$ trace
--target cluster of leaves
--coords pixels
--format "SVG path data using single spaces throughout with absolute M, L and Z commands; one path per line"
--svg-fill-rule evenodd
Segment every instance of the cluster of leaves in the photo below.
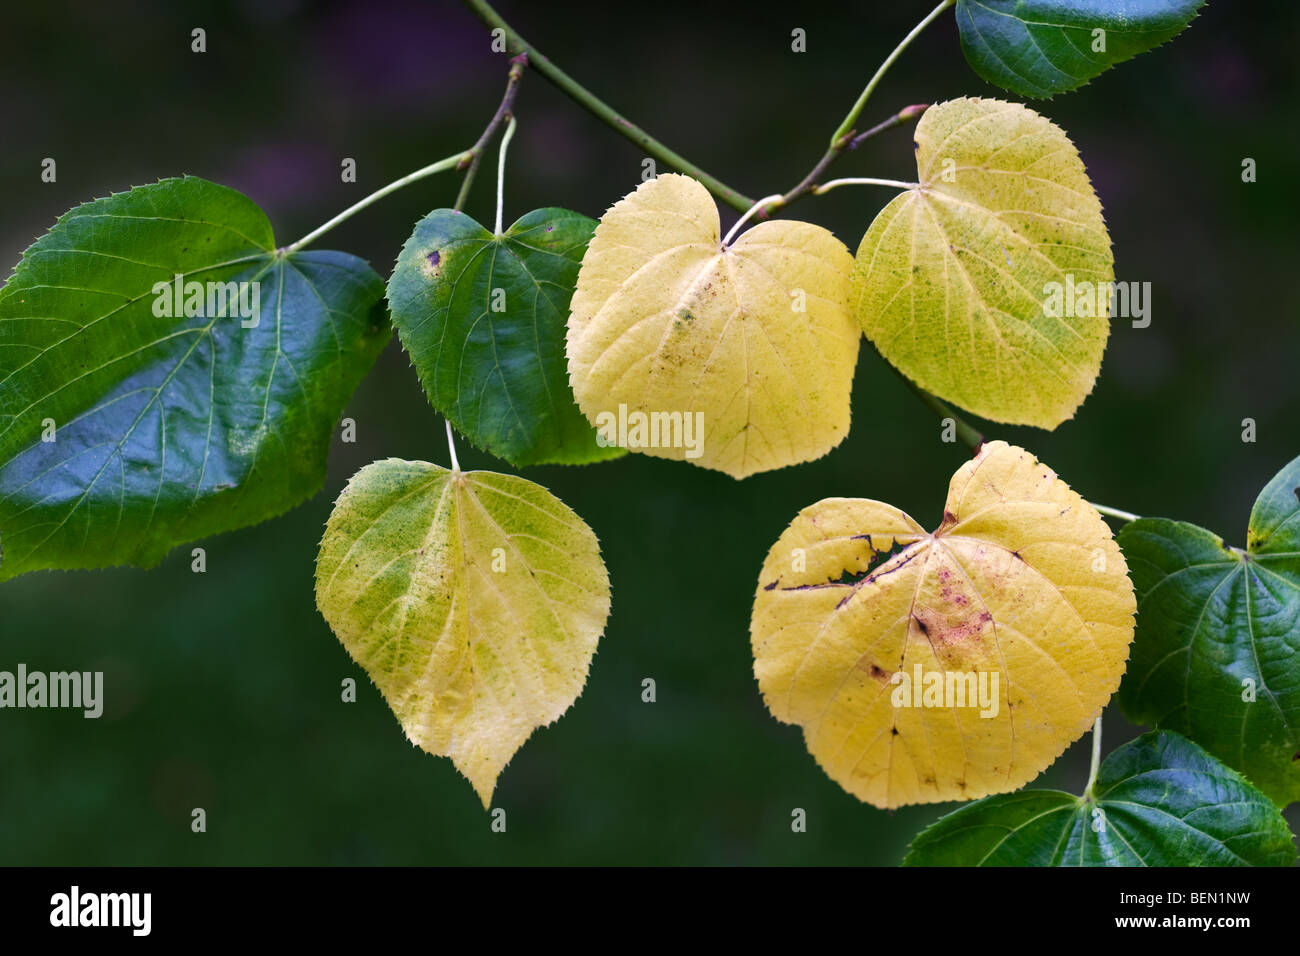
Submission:
M 330 433 L 394 326 L 432 403 L 470 442 L 516 466 L 591 463 L 625 454 L 601 424 L 611 414 L 707 414 L 698 457 L 672 441 L 635 448 L 741 477 L 825 456 L 849 431 L 852 377 L 862 334 L 907 378 L 938 397 L 993 421 L 1055 427 L 1074 414 L 1095 383 L 1109 331 L 1107 311 L 1047 315 L 1039 291 L 1051 284 L 1111 283 L 1114 263 L 1100 203 L 1067 134 L 1025 105 L 966 97 L 928 108 L 915 131 L 918 179 L 879 212 L 853 255 L 830 231 L 804 221 L 767 221 L 724 241 L 715 200 L 696 179 L 670 173 L 644 183 L 596 221 L 566 209 L 536 209 L 498 233 L 449 208 L 419 220 L 386 285 L 365 263 L 342 253 L 277 248 L 264 213 L 239 193 L 194 177 L 165 180 L 76 207 L 25 252 L 0 298 L 0 581 L 36 569 L 156 564 L 174 545 L 276 516 L 320 490 Z M 802 727 L 811 754 L 844 789 L 878 806 L 981 798 L 920 835 L 907 863 L 1287 863 L 1295 852 L 1276 806 L 1300 798 L 1300 667 L 1300 458 L 1260 494 L 1244 551 L 1184 522 L 1139 519 L 1114 539 L 1099 514 L 1027 450 L 991 441 L 953 475 L 942 524 L 931 533 L 888 503 L 828 498 L 803 510 L 772 548 L 760 573 L 751 626 L 756 678 L 774 716 Z M 610 585 L 592 529 L 544 488 L 517 476 L 388 459 L 358 471 L 335 504 L 317 558 L 317 605 L 347 650 L 370 674 L 415 744 L 455 761 L 487 807 L 499 773 L 534 729 L 560 717 L 579 695 L 610 609 Z M 1183 30 L 1204 0 L 952 0 L 967 59 L 985 79 L 1028 97 L 1064 92 Z M 1116 689 L 1128 714 L 1158 730 L 1112 753 L 1083 797 L 1021 788 L 1085 733 Z M 907 671 L 997 673 L 1005 705 L 988 720 L 971 710 L 893 707 L 894 677 Z M 179 305 L 190 281 L 234 288 L 257 282 L 256 324 Z M 157 296 L 175 283 L 177 308 L 160 315 Z

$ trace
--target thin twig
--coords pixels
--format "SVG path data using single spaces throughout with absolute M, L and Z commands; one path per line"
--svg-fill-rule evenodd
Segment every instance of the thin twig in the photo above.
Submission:
M 882 122 L 862 133 L 855 135 L 848 143 L 846 149 L 855 150 L 865 141 L 889 129 L 903 125 L 920 116 L 929 108 L 929 104 L 915 104 L 905 108 Z
M 855 135 L 855 126 L 864 107 L 885 74 L 918 35 L 947 9 L 955 4 L 957 0 L 941 0 L 940 4 L 910 31 L 881 64 L 831 138 L 827 150 L 809 173 L 779 201 L 766 207 L 760 214 L 764 218 L 783 206 L 810 192 L 818 192 L 815 188 L 822 174 L 844 151 L 855 148 L 867 139 L 886 129 L 899 125 L 923 113 L 926 107 L 923 103 L 908 107 L 883 122 L 861 134 Z
M 886 72 L 919 34 L 946 10 L 956 4 L 957 0 L 943 0 L 940 4 L 920 22 L 913 29 L 898 45 L 882 63 L 864 89 L 845 118 L 832 136 L 829 145 L 834 148 L 838 143 L 850 136 L 862 110 Z
M 910 31 L 881 64 L 832 136 L 827 150 L 809 173 L 779 201 L 766 207 L 760 214 L 764 218 L 783 206 L 810 192 L 818 193 L 815 188 L 822 174 L 845 150 L 855 148 L 867 139 L 886 129 L 899 125 L 923 113 L 927 106 L 922 104 L 910 106 L 865 132 L 855 136 L 855 126 L 864 107 L 885 74 L 918 35 L 947 9 L 955 4 L 957 0 L 941 0 L 940 4 Z
M 902 110 L 861 134 L 842 137 L 831 146 L 812 169 L 793 187 L 775 201 L 765 205 L 758 214 L 760 218 L 766 218 L 779 209 L 810 193 L 819 194 L 820 179 L 829 167 L 845 152 L 856 148 L 868 139 L 884 131 L 904 124 L 919 116 L 928 108 L 928 104 L 915 104 Z
M 527 52 L 522 52 L 511 59 L 506 89 L 497 110 L 480 136 L 457 168 L 466 173 L 452 209 L 459 210 L 463 208 L 486 148 L 492 137 L 503 122 L 513 116 L 513 105 L 517 95 L 519 84 L 528 62 Z
M 557 88 L 621 135 L 640 146 L 651 155 L 672 167 L 697 179 L 717 197 L 739 211 L 744 211 L 753 206 L 753 200 L 714 177 L 649 135 L 646 131 L 625 118 L 565 73 L 517 32 L 484 0 L 465 0 L 466 6 L 488 26 L 503 31 L 510 47 L 521 53 L 526 53 L 531 66 Z

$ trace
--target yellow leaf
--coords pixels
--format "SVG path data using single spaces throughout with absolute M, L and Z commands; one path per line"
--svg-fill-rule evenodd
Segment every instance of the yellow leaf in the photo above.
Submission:
M 486 808 L 501 770 L 536 728 L 553 722 L 569 708 L 581 691 L 610 607 L 609 582 L 594 533 L 576 514 L 541 486 L 518 477 L 480 471 L 450 471 L 433 464 L 390 459 L 369 465 L 356 474 L 338 500 L 328 522 L 317 563 L 316 604 L 353 659 L 365 668 L 399 719 L 410 740 L 432 754 L 448 756 L 472 784 Z
M 832 779 L 859 798 L 888 809 L 906 804 L 971 799 L 1016 789 L 1035 777 L 1089 728 L 1120 682 L 1133 633 L 1134 597 L 1123 557 L 1103 520 L 1091 506 L 1026 451 L 999 441 L 987 444 L 953 475 L 942 522 L 932 534 L 889 504 L 860 499 L 825 499 L 803 510 L 771 549 L 760 576 L 750 629 L 756 676 L 769 710 L 780 720 L 801 726 L 809 750 Z
M 867 335 L 887 360 L 921 387 L 983 417 L 997 421 L 1053 428 L 1071 417 L 1093 387 L 1108 337 L 1113 259 L 1100 205 L 1075 147 L 1060 128 L 1023 105 L 988 99 L 964 98 L 930 107 L 915 134 L 919 184 L 893 199 L 876 217 L 858 249 L 853 279 L 852 306 Z
M 570 381 L 580 408 L 606 438 L 646 454 L 689 462 L 739 477 L 821 457 L 841 441 L 849 429 L 851 387 L 861 333 L 847 310 L 852 257 L 827 229 L 798 221 L 768 221 L 749 229 L 728 247 L 721 244 L 718 209 L 705 188 L 690 177 L 667 173 L 645 183 L 605 213 L 586 252 L 572 300 L 567 342 Z M 692 433 L 692 441 L 678 440 L 677 420 L 703 429 Z M 633 430 L 638 420 L 654 425 L 639 435 Z

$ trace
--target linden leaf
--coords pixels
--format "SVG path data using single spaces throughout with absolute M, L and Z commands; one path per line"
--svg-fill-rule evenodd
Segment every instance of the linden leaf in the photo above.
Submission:
M 720 470 L 737 478 L 818 458 L 838 444 L 849 431 L 851 385 L 861 335 L 846 309 L 851 258 L 843 245 L 822 227 L 795 221 L 764 221 L 723 247 L 717 206 L 705 188 L 691 177 L 666 173 L 643 184 L 605 213 L 584 258 L 571 308 L 567 345 L 569 376 L 580 408 L 608 441 L 623 441 L 631 450 Z M 702 423 L 702 433 L 683 435 L 695 421 Z M 635 431 L 651 421 L 650 431 Z
M 236 191 L 196 177 L 183 177 L 135 188 L 74 207 L 27 250 L 0 295 L 0 543 L 4 551 L 0 580 L 33 570 L 155 565 L 177 544 L 257 523 L 294 507 L 321 489 L 331 436 L 350 396 L 392 334 L 382 304 L 383 281 L 363 260 L 339 252 L 278 250 L 269 220 L 256 204 Z
M 611 605 L 608 578 L 594 533 L 576 514 L 541 486 L 519 477 L 481 471 L 450 471 L 434 464 L 389 459 L 368 465 L 352 477 L 329 518 L 316 565 L 316 605 L 353 659 L 365 668 L 398 718 L 411 741 L 432 754 L 450 757 L 487 807 L 500 772 L 535 729 L 558 719 L 579 696 Z
M 880 807 L 974 798 L 1016 789 L 1037 775 L 1088 729 L 1121 680 L 1133 627 L 1134 597 L 1122 556 L 1101 516 L 1046 467 L 1021 448 L 992 441 L 953 475 L 942 522 L 933 534 L 889 504 L 861 499 L 826 499 L 803 510 L 770 550 L 761 572 L 750 626 L 756 676 L 768 708 L 779 720 L 801 726 L 809 750 L 832 779 L 859 798 Z
M 1297 855 L 1292 835 L 1278 808 L 1245 779 L 1179 733 L 1153 731 L 1116 749 L 1100 764 L 1091 799 L 1059 791 L 1029 790 L 986 798 L 944 816 L 917 836 L 902 863 L 916 866 L 1291 866 Z
M 1071 417 L 1093 387 L 1108 337 L 1113 261 L 1102 210 L 1075 147 L 1056 125 L 1024 106 L 996 100 L 963 98 L 929 108 L 915 134 L 920 183 L 893 199 L 877 216 L 858 248 L 852 288 L 852 306 L 868 337 L 895 367 L 926 390 L 991 420 L 1053 428 Z
M 1130 719 L 1183 732 L 1240 772 L 1282 806 L 1300 798 L 1300 595 L 1300 457 L 1285 466 L 1261 492 L 1250 514 L 1246 551 L 1230 548 L 1215 534 L 1190 523 L 1146 517 L 1123 526 L 1118 540 L 1132 569 L 1139 611 L 1132 663 L 1118 698 Z
M 965 57 L 973 69 L 987 81 L 1024 96 L 1042 98 L 1078 88 L 1111 67 L 1165 43 L 1186 28 L 1206 0 L 957 0 L 956 16 Z
M 448 209 L 435 210 L 419 222 L 401 252 L 387 288 L 395 327 L 415 366 L 432 406 L 447 417 L 474 444 L 518 466 L 548 463 L 585 464 L 623 455 L 623 449 L 598 446 L 596 433 L 575 404 L 567 379 L 564 337 L 568 308 L 582 258 L 596 221 L 562 208 L 532 210 L 496 237 L 467 215 Z

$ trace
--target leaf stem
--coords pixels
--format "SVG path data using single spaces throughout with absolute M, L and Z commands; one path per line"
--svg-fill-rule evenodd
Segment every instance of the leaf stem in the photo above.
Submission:
M 452 469 L 453 472 L 459 472 L 460 468 L 457 456 L 453 432 L 452 425 L 449 419 L 445 418 L 446 432 Z
M 770 202 L 781 198 L 781 194 L 775 194 L 759 200 L 755 203 L 735 222 L 721 242 L 724 247 L 729 246 L 734 236 L 745 222 L 766 205 Z
M 1090 502 L 1091 506 L 1097 511 L 1103 515 L 1122 520 L 1127 523 L 1139 520 L 1141 517 L 1132 513 L 1093 502 Z
M 496 210 L 494 234 L 498 237 L 502 235 L 503 207 L 504 181 L 504 173 L 508 147 L 516 128 L 516 119 L 510 115 L 499 149 L 499 154 L 497 176 Z
M 739 211 L 745 211 L 754 204 L 752 200 L 698 167 L 648 134 L 645 130 L 632 123 L 565 73 L 517 32 L 484 0 L 465 0 L 466 6 L 488 26 L 503 31 L 511 47 L 527 55 L 530 65 L 557 88 L 618 133 L 638 145 L 651 155 L 676 169 L 697 179 L 717 197 Z
M 465 174 L 453 208 L 458 211 L 463 208 L 487 145 L 503 121 L 513 117 L 513 105 L 517 95 L 519 84 L 528 63 L 527 53 L 521 53 L 512 58 L 505 91 L 498 108 L 478 139 L 462 160 L 457 169 L 464 170 Z
M 883 179 L 867 177 L 851 177 L 832 180 L 817 186 L 812 191 L 814 195 L 821 195 L 832 189 L 847 185 L 867 185 L 884 186 L 903 189 L 911 189 L 916 188 L 921 184 L 888 179 Z
M 1093 790 L 1096 780 L 1100 763 L 1102 732 L 1102 717 L 1099 713 L 1092 730 L 1092 744 L 1090 770 L 1087 784 L 1084 791 L 1083 798 L 1090 801 L 1093 799 Z
M 843 139 L 851 134 L 862 110 L 884 75 L 893 64 L 919 34 L 946 10 L 955 4 L 958 0 L 942 0 L 938 6 L 920 22 L 913 29 L 884 61 L 870 80 L 848 114 L 832 136 L 830 145 L 833 150 Z
M 422 168 L 388 184 L 372 193 L 343 211 L 319 227 L 293 243 L 280 250 L 283 254 L 291 254 L 306 246 L 351 217 L 380 199 L 405 186 L 432 175 L 455 167 L 468 154 L 457 153 Z

